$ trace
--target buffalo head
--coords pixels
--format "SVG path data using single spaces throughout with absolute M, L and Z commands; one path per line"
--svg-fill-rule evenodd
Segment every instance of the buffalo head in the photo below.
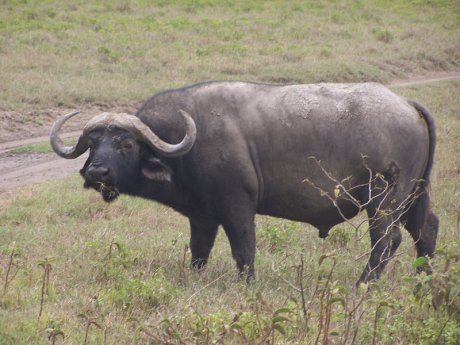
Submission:
M 59 132 L 64 123 L 79 112 L 70 113 L 59 118 L 53 125 L 50 136 L 51 147 L 59 156 L 69 159 L 76 158 L 89 149 L 90 151 L 89 157 L 84 166 L 80 171 L 85 180 L 84 187 L 93 188 L 101 193 L 105 201 L 109 202 L 115 199 L 120 193 L 133 194 L 139 194 L 139 190 L 142 186 L 141 180 L 145 178 L 153 180 L 171 181 L 171 170 L 162 162 L 161 157 L 178 157 L 187 153 L 193 146 L 196 136 L 196 128 L 194 120 L 184 111 L 179 111 L 186 123 L 185 136 L 179 144 L 170 144 L 162 140 L 146 125 L 136 116 L 120 114 L 103 113 L 91 119 L 85 126 L 75 146 L 65 146 L 59 138 Z

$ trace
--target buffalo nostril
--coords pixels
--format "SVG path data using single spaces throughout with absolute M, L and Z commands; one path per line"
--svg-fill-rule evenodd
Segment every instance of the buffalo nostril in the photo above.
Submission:
M 93 179 L 96 180 L 104 180 L 108 177 L 110 170 L 109 168 L 102 166 L 90 166 L 87 171 L 88 176 Z

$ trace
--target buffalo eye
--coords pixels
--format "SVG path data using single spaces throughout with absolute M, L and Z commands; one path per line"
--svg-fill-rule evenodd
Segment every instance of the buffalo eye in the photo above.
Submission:
M 133 148 L 133 143 L 130 141 L 124 141 L 121 146 L 122 146 L 123 149 L 130 150 Z
M 119 138 L 115 138 L 114 137 L 113 142 L 115 146 L 118 150 L 127 151 L 129 151 L 133 149 L 134 147 L 134 141 L 130 139 L 127 139 L 123 140 Z

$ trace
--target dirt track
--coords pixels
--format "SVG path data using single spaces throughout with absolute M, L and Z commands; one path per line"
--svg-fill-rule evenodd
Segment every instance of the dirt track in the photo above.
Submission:
M 76 173 L 84 164 L 87 154 L 85 154 L 74 160 L 65 160 L 58 157 L 53 153 L 47 154 L 40 154 L 0 155 L 0 161 L 1 165 L 0 172 L 0 195 L 13 192 L 17 188 L 25 186 L 30 184 L 63 177 Z
M 56 110 L 52 110 L 46 113 L 47 121 L 41 122 L 41 126 L 36 127 L 33 122 L 29 128 L 16 127 L 15 125 L 9 125 L 7 120 L 13 117 L 6 112 L 0 115 L 3 129 L 0 133 L 0 197 L 11 194 L 18 188 L 24 187 L 34 183 L 60 178 L 77 173 L 84 163 L 87 157 L 87 153 L 77 159 L 71 160 L 62 159 L 53 153 L 41 154 L 36 153 L 24 154 L 15 154 L 11 153 L 11 149 L 29 144 L 49 141 L 48 136 L 44 135 L 50 127 L 50 123 L 54 120 L 61 111 Z M 108 109 L 105 107 L 96 107 L 82 110 L 83 116 L 79 117 L 79 121 L 75 121 L 67 128 L 68 132 L 62 137 L 76 137 L 80 133 L 77 131 L 68 131 L 80 128 L 91 117 L 103 111 L 120 112 L 132 112 L 137 107 L 132 105 Z M 388 86 L 399 87 L 407 87 L 416 85 L 449 80 L 456 80 L 460 79 L 460 72 L 454 72 L 452 73 L 438 73 L 427 77 L 413 78 L 407 80 L 395 81 Z M 27 138 L 28 139 L 14 140 L 10 138 Z M 8 130 L 12 127 L 12 131 Z

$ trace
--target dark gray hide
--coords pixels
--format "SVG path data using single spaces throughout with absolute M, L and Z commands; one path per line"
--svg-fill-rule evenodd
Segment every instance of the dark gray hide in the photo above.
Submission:
M 418 104 L 404 99 L 378 84 L 328 84 L 276 86 L 239 82 L 210 82 L 160 93 L 148 100 L 135 115 L 167 143 L 178 143 L 184 136 L 183 122 L 178 111 L 183 110 L 191 115 L 196 125 L 196 141 L 189 152 L 179 157 L 165 157 L 139 142 L 134 156 L 139 157 L 119 168 L 110 168 L 116 176 L 118 170 L 129 169 L 129 182 L 113 179 L 113 190 L 158 201 L 172 207 L 190 219 L 192 265 L 198 268 L 206 265 L 219 225 L 223 225 L 239 270 L 253 277 L 255 248 L 254 218 L 256 213 L 309 223 L 318 228 L 322 237 L 326 237 L 330 228 L 360 212 L 356 204 L 339 197 L 335 206 L 331 201 L 342 189 L 337 189 L 338 182 L 343 181 L 351 196 L 363 206 L 370 218 L 371 255 L 360 281 L 378 278 L 384 266 L 393 255 L 401 240 L 400 224 L 405 225 L 415 240 L 419 256 L 434 254 L 437 230 L 437 218 L 429 209 L 428 185 L 435 144 L 434 124 L 428 112 Z M 110 154 L 110 139 L 103 150 L 94 149 L 82 172 L 88 186 L 94 186 L 95 174 L 87 174 L 93 159 L 97 157 L 98 170 Z M 104 138 L 112 136 L 107 130 Z M 387 192 L 377 196 L 386 187 Z M 371 188 L 372 200 L 368 197 Z

